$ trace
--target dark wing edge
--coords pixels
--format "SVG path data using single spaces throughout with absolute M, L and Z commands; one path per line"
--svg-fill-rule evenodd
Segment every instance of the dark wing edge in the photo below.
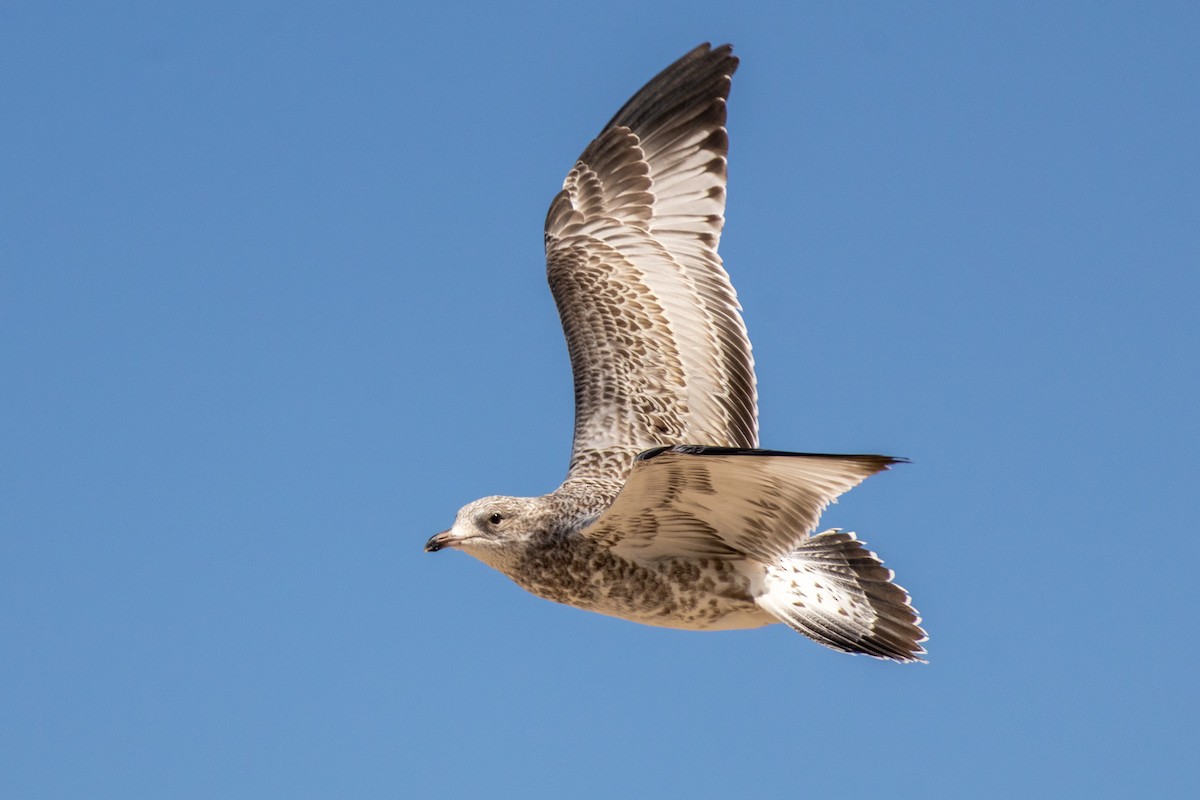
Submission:
M 637 455 L 637 461 L 646 461 L 666 453 L 690 455 L 740 456 L 759 457 L 796 457 L 838 459 L 855 459 L 865 464 L 870 463 L 879 465 L 876 472 L 887 469 L 896 464 L 912 463 L 909 458 L 871 454 L 836 454 L 773 450 L 769 449 L 680 444 L 651 448 Z

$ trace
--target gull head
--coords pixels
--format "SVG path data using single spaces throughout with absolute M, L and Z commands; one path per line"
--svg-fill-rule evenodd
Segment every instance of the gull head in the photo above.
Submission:
M 460 549 L 488 564 L 494 566 L 519 556 L 524 544 L 536 534 L 541 510 L 537 498 L 491 496 L 474 501 L 460 509 L 451 528 L 431 537 L 424 546 L 427 553 L 445 549 Z

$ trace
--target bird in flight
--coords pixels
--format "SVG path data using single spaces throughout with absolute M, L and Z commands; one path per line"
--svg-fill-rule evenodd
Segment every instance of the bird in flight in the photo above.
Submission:
M 724 220 L 727 157 L 726 103 L 738 61 L 729 45 L 713 48 L 704 43 L 674 62 L 632 97 L 581 154 L 548 211 L 544 229 L 548 280 L 562 321 L 573 372 L 576 413 L 572 456 L 565 481 L 541 498 L 489 496 L 462 507 L 451 528 L 428 539 L 425 550 L 460 549 L 503 573 L 536 596 L 648 625 L 698 630 L 751 628 L 781 622 L 831 649 L 900 661 L 920 660 L 926 636 L 906 591 L 893 582 L 893 574 L 853 533 L 835 529 L 817 532 L 820 515 L 838 496 L 901 459 L 877 455 L 822 455 L 758 449 L 757 398 L 752 352 L 735 293 L 717 251 Z

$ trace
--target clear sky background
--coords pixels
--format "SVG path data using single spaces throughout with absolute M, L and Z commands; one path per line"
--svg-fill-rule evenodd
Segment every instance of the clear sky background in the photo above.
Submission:
M 0 15 L 0 790 L 2 798 L 781 797 L 1181 797 L 1197 789 L 1197 446 L 1200 442 L 1200 12 L 1195 3 L 606 3 L 206 3 L 5 3 Z M 847 495 L 825 522 L 859 531 L 910 589 L 931 633 L 929 664 L 904 666 L 827 651 L 784 627 L 706 634 L 648 628 L 540 601 L 461 553 L 422 554 L 421 545 L 476 496 L 549 492 L 564 476 L 573 418 L 570 369 L 542 262 L 542 216 L 576 155 L 635 89 L 691 46 L 730 40 L 743 60 L 730 100 L 731 172 L 723 255 L 739 291 L 757 357 L 764 447 L 823 452 L 883 452 L 913 459 Z

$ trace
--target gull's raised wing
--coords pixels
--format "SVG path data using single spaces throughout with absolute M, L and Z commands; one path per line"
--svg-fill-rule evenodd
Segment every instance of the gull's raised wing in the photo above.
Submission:
M 576 412 L 573 452 L 568 478 L 624 479 L 638 453 L 661 445 L 684 443 L 750 448 L 757 446 L 756 388 L 750 347 L 737 299 L 717 251 L 724 218 L 727 149 L 726 101 L 737 62 L 728 45 L 712 49 L 706 43 L 690 52 L 653 79 L 626 104 L 581 155 L 549 209 L 545 231 L 548 277 L 565 332 L 574 376 Z

